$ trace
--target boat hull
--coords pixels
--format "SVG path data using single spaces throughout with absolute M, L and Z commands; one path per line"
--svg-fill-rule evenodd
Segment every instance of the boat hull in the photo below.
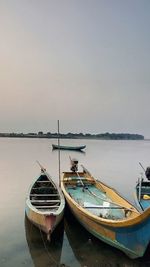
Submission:
M 130 218 L 125 218 L 121 220 L 104 219 L 89 212 L 72 198 L 73 197 L 67 193 L 66 187 L 62 180 L 61 186 L 68 205 L 71 211 L 76 218 L 82 226 L 84 226 L 89 232 L 102 241 L 124 252 L 128 256 L 133 259 L 138 258 L 143 256 L 150 241 L 150 209 L 146 211 L 146 212 L 142 214 L 132 207 L 134 215 L 129 217 Z M 120 197 L 116 192 L 117 191 L 112 191 L 118 201 Z M 72 175 L 67 174 L 68 177 Z M 77 189 L 77 187 L 75 191 L 79 189 Z M 121 200 L 124 201 L 124 199 Z M 70 184 L 70 180 L 69 181 Z
M 139 231 L 138 226 L 136 227 L 130 227 L 125 229 L 113 228 L 107 227 L 102 224 L 98 223 L 92 219 L 87 217 L 81 212 L 77 209 L 68 201 L 67 200 L 68 207 L 69 205 L 70 210 L 75 217 L 82 226 L 93 235 L 100 240 L 124 252 L 129 258 L 134 259 L 138 258 L 143 256 L 145 252 L 145 244 L 142 244 L 142 240 L 140 245 L 138 240 L 137 242 L 138 237 L 145 235 L 144 231 Z M 146 228 L 150 230 L 150 223 L 149 221 Z
M 72 150 L 79 151 L 85 148 L 87 146 L 83 145 L 85 146 L 60 146 L 52 144 L 52 148 L 55 149 L 68 150 Z
M 47 234 L 51 234 L 55 229 L 62 219 L 64 215 L 64 211 L 57 215 L 53 213 L 49 213 L 45 214 L 39 213 L 33 210 L 29 207 L 26 204 L 26 210 L 25 208 L 26 214 L 28 218 L 34 225 Z
M 25 211 L 28 218 L 31 222 L 41 230 L 47 234 L 47 238 L 50 239 L 51 234 L 62 219 L 64 214 L 65 202 L 64 196 L 63 195 L 59 187 L 58 188 L 47 172 L 43 169 L 42 168 L 40 175 L 37 179 L 35 179 L 31 185 L 27 196 L 26 201 Z

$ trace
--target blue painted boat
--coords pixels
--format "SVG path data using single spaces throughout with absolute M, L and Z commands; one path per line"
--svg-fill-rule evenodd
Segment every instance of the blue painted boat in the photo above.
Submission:
M 150 207 L 143 212 L 141 212 L 115 190 L 102 182 L 97 180 L 82 166 L 83 170 L 80 172 L 77 171 L 77 166 L 73 166 L 72 171 L 63 172 L 61 183 L 61 187 L 68 205 L 71 211 L 79 222 L 92 234 L 99 239 L 112 246 L 117 248 L 122 251 L 131 258 L 135 258 L 142 257 L 145 253 L 150 241 Z
M 145 179 L 142 173 L 141 176 L 138 180 L 135 188 L 135 192 L 134 195 L 135 201 L 139 209 L 143 211 L 150 207 L 150 167 L 146 167 L 148 168 L 145 170 L 141 163 L 140 164 L 143 169 L 145 174 Z
M 86 148 L 86 145 L 78 146 L 64 146 L 60 145 L 52 144 L 52 149 L 56 149 L 67 150 L 71 150 L 80 151 Z

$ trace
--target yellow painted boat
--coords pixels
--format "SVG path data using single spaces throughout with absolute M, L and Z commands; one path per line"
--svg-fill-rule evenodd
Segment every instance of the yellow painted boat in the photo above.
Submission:
M 80 266 L 93 267 L 123 267 L 132 266 L 136 267 L 145 266 L 149 263 L 149 259 L 145 257 L 137 259 L 134 260 L 134 264 L 133 265 L 133 260 L 128 257 L 119 250 L 116 249 L 100 241 L 93 236 L 82 227 L 75 218 L 71 214 L 69 210 L 67 208 L 67 212 L 65 214 L 64 224 L 65 230 L 66 235 L 75 257 L 80 264 Z
M 41 168 L 41 172 L 39 176 L 32 184 L 27 195 L 26 202 L 26 214 L 29 220 L 36 226 L 41 230 L 47 234 L 47 237 L 50 241 L 50 238 L 51 234 L 62 219 L 64 214 L 65 202 L 65 200 L 60 188 L 56 186 L 49 174 L 48 174 L 44 168 Z
M 82 172 L 78 172 L 76 166 L 77 161 L 71 168 L 72 171 L 63 173 L 61 180 L 61 187 L 68 205 L 71 211 L 79 222 L 92 234 L 101 240 L 112 246 L 117 248 L 122 251 L 131 258 L 137 258 L 143 256 L 147 248 L 150 241 L 150 208 L 141 213 L 130 203 L 115 190 L 102 182 L 95 179 L 84 167 Z

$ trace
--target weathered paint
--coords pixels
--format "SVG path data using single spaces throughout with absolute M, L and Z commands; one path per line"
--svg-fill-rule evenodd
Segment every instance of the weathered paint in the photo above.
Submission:
M 130 203 L 123 198 L 115 191 L 110 187 L 108 191 L 106 185 L 103 187 L 107 193 L 109 190 L 109 196 L 113 190 L 113 202 L 116 198 L 116 203 L 121 202 L 125 207 L 132 209 L 128 217 L 121 220 L 112 220 L 101 218 L 92 214 L 76 202 L 74 200 L 67 192 L 64 186 L 63 179 L 62 180 L 61 186 L 68 204 L 72 212 L 78 220 L 88 231 L 101 240 L 121 250 L 125 253 L 131 258 L 137 258 L 143 256 L 149 243 L 150 239 L 150 209 L 147 210 L 142 214 L 135 209 Z M 67 173 L 67 176 L 72 175 Z M 66 177 L 64 172 L 64 178 Z
M 143 225 L 143 229 L 141 229 L 141 225 L 131 227 L 121 228 L 122 227 L 116 228 L 112 228 L 102 224 L 95 222 L 91 217 L 91 220 L 88 218 L 74 207 L 71 203 L 67 201 L 70 208 L 74 215 L 78 220 L 88 231 L 99 239 L 121 250 L 125 253 L 131 258 L 137 258 L 143 256 L 148 245 L 150 238 L 150 220 L 149 218 L 147 223 Z
M 27 196 L 26 203 L 25 211 L 28 218 L 32 223 L 47 234 L 52 233 L 56 227 L 62 219 L 64 214 L 65 200 L 60 188 L 57 187 L 51 179 L 49 175 L 45 172 L 44 171 L 45 176 L 46 174 L 48 178 L 57 190 L 58 193 L 60 197 L 61 202 L 58 209 L 56 210 L 39 210 L 34 206 L 32 204 L 30 200 L 30 193 L 32 188 L 37 180 L 36 178 L 31 185 Z M 43 172 L 40 174 L 41 175 Z
M 144 181 L 143 179 L 139 181 L 137 182 L 139 183 L 137 183 L 135 188 L 134 197 L 136 204 L 139 208 L 139 209 L 144 210 L 145 210 L 150 207 L 150 181 Z M 140 187 L 140 191 L 139 193 L 139 189 Z M 146 194 L 146 198 L 144 197 Z
M 64 212 L 63 212 L 56 216 L 57 215 L 49 214 L 40 214 L 35 211 L 34 211 L 27 206 L 26 207 L 26 214 L 29 220 L 36 226 L 47 234 L 51 231 L 51 234 L 62 219 L 64 214 Z

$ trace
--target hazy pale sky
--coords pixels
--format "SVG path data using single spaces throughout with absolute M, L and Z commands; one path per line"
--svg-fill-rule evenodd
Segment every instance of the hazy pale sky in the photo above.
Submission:
M 57 120 L 60 119 L 60 131 L 65 133 L 70 132 L 96 133 L 111 132 L 137 133 L 142 134 L 146 137 L 150 137 L 150 124 L 149 120 L 150 108 L 150 0 L 48 0 L 0 0 L 0 132 L 30 132 L 47 131 L 57 132 Z

